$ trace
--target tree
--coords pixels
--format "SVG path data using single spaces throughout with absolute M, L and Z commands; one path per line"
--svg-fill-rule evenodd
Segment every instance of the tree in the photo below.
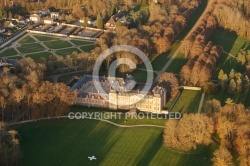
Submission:
M 175 75 L 172 73 L 168 73 L 166 72 L 162 74 L 158 81 L 158 84 L 163 87 L 167 90 L 167 96 L 171 97 L 175 97 L 178 94 L 179 90 L 179 82 Z
M 245 91 L 249 90 L 250 86 L 249 76 L 248 78 L 247 74 L 243 79 L 243 86 L 244 90 L 247 90 Z
M 2 8 L 0 8 L 0 19 L 5 19 L 7 16 L 7 12 Z
M 225 102 L 227 104 L 233 106 L 231 105 L 235 105 L 235 104 L 231 98 L 227 98 Z
M 122 23 L 119 19 L 116 23 L 116 27 L 118 27 L 122 26 Z
M 169 40 L 165 37 L 161 37 L 159 38 L 154 40 L 155 46 L 158 53 L 159 54 L 166 52 L 171 48 L 171 44 Z
M 232 155 L 231 154 L 225 147 L 221 146 L 220 145 L 219 149 L 217 149 L 214 153 L 214 157 L 212 158 L 213 164 L 215 166 L 234 166 L 233 159 Z
M 223 77 L 225 74 L 222 68 L 219 72 L 218 77 L 219 81 L 223 79 Z
M 88 27 L 88 21 L 89 21 L 88 17 L 84 17 L 83 27 L 84 25 L 84 27 Z
M 240 78 L 239 77 L 236 81 L 237 86 L 236 89 L 237 93 L 241 92 L 242 90 L 242 79 Z
M 246 64 L 247 60 L 245 55 L 240 52 L 237 57 L 237 60 L 242 66 Z
M 78 18 L 79 19 L 80 18 L 84 18 L 85 16 L 85 14 L 81 6 L 81 5 L 78 4 L 74 6 L 72 12 L 72 14 Z
M 202 114 L 184 114 L 182 118 L 179 120 L 171 120 L 167 121 L 166 126 L 163 137 L 164 139 L 164 145 L 171 148 L 178 149 L 176 150 L 188 151 L 192 149 L 196 149 L 198 143 L 199 144 L 209 145 L 212 141 L 211 138 L 213 131 L 214 133 L 213 121 L 208 117 Z
M 212 82 L 208 82 L 204 84 L 203 89 L 203 90 L 206 94 L 211 95 L 215 93 L 216 91 L 216 85 Z
M 230 80 L 235 78 L 235 70 L 233 69 L 232 68 L 229 74 L 229 78 Z
M 96 22 L 96 25 L 98 29 L 103 29 L 103 22 L 101 17 L 100 14 L 98 14 Z
M 10 10 L 8 14 L 9 20 L 12 20 L 12 16 L 13 18 L 12 13 Z
M 236 83 L 234 79 L 231 79 L 231 80 L 229 84 L 227 92 L 230 94 L 235 94 L 237 89 L 236 89 L 237 87 Z
M 148 0 L 141 0 L 141 7 L 145 7 L 148 6 Z
M 17 165 L 17 163 L 19 163 L 22 156 L 21 151 L 19 147 L 19 142 L 18 137 L 19 139 L 18 133 L 14 130 L 6 131 L 4 126 L 1 130 L 0 128 L 0 145 L 1 149 L 0 150 L 0 164 L 3 165 Z

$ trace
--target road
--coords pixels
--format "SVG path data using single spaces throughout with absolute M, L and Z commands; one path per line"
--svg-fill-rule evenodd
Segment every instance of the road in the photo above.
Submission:
M 155 125 L 149 125 L 145 124 L 141 125 L 123 125 L 112 122 L 108 120 L 96 118 L 86 117 L 82 118 L 84 119 L 88 119 L 100 121 L 108 123 L 118 127 L 128 128 L 141 127 L 150 127 L 165 128 L 165 126 Z M 43 120 L 54 119 L 60 119 L 65 118 L 69 119 L 69 117 L 67 116 L 57 116 L 59 117 L 44 118 L 32 120 L 28 120 L 19 122 L 12 121 L 12 123 L 9 123 L 5 126 L 11 126 L 19 124 L 22 124 L 34 122 Z

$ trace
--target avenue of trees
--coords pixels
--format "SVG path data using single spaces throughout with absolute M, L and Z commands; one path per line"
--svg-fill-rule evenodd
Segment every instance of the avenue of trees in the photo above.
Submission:
M 207 82 L 208 82 L 212 75 L 212 71 L 216 68 L 217 62 L 219 58 L 223 53 L 223 51 L 222 47 L 217 46 L 213 46 L 211 42 L 210 42 L 205 46 L 197 45 L 196 44 L 197 48 L 195 50 L 198 52 L 195 54 L 190 54 L 194 56 L 182 67 L 182 68 L 180 72 L 180 80 L 182 84 L 187 85 L 197 86 L 202 86 Z
M 46 68 L 44 64 L 35 63 L 32 59 L 26 58 L 19 61 L 17 67 L 13 74 L 9 68 L 4 68 L 2 73 L 0 73 L 0 107 L 1 113 L 0 113 L 2 121 L 10 120 L 16 116 L 22 114 L 27 115 L 27 118 L 39 118 L 44 117 L 57 116 L 62 115 L 68 111 L 70 106 L 74 104 L 76 92 L 71 92 L 69 87 L 62 83 L 53 84 L 50 82 L 44 81 L 44 75 Z

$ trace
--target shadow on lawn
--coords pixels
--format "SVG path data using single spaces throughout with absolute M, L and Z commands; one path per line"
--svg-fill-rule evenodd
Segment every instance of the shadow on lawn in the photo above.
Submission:
M 144 151 L 144 154 L 140 160 L 141 161 L 138 161 L 137 165 L 140 166 L 150 165 L 149 164 L 151 160 L 152 160 L 159 150 L 163 145 L 162 144 L 162 138 L 163 140 L 162 134 L 158 134 L 160 135 L 153 141 L 155 142 L 150 142 L 149 140 L 149 144 L 151 144 L 151 145 L 148 149 L 147 148 L 145 153 Z

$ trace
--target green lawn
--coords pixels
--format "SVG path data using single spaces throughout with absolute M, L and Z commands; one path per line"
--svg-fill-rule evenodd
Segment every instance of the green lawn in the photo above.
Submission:
M 147 71 L 135 70 L 135 71 L 131 73 L 131 74 L 138 83 L 145 83 L 147 80 Z M 155 80 L 153 79 L 157 76 L 156 75 L 154 72 L 153 75 L 154 77 L 150 79 Z
M 65 56 L 74 53 L 72 52 L 77 52 L 78 53 L 83 52 L 76 48 L 69 48 L 67 49 L 61 49 L 56 51 L 55 53 L 58 55 L 60 55 Z
M 82 51 L 83 50 L 85 52 L 89 52 L 94 49 L 94 45 L 95 44 L 91 45 L 92 44 L 80 47 Z
M 27 36 L 17 42 L 20 44 L 31 43 L 35 42 L 35 40 L 31 37 L 27 35 Z
M 182 43 L 178 42 L 175 42 L 172 46 L 170 50 L 166 53 L 164 53 L 160 55 L 156 56 L 158 57 L 154 57 L 151 59 L 152 65 L 154 70 L 159 71 L 161 70 L 168 61 L 173 55 L 180 45 Z
M 39 44 L 37 43 L 33 43 L 31 44 L 26 44 L 20 45 L 22 46 L 17 48 L 20 52 L 26 54 L 24 53 L 29 53 L 42 51 L 46 49 Z
M 238 37 L 236 33 L 226 31 L 218 30 L 212 35 L 211 40 L 214 44 L 215 44 L 223 46 L 223 47 L 225 51 L 230 53 L 235 56 L 237 55 L 240 50 L 240 49 L 245 48 L 250 49 L 250 40 L 245 39 L 247 38 Z M 217 79 L 219 71 L 222 69 L 227 73 L 228 73 L 228 75 L 231 70 L 232 69 L 237 70 L 235 71 L 244 73 L 244 69 L 237 61 L 237 60 L 231 57 L 226 54 L 223 54 L 219 61 L 219 62 L 216 69 L 213 73 L 212 79 Z
M 95 44 L 94 43 L 93 41 L 79 40 L 69 40 L 74 44 L 80 46 L 91 44 Z
M 16 55 L 18 54 L 16 50 L 12 48 L 9 48 L 7 49 L 1 53 L 0 52 L 0 57 L 4 57 Z
M 82 106 L 73 106 L 71 110 L 71 112 L 104 112 L 109 113 L 110 117 L 109 120 L 118 124 L 127 125 L 139 125 L 143 124 L 154 125 L 164 126 L 168 118 L 167 115 L 158 115 L 161 117 L 157 119 L 151 119 L 151 114 L 148 114 L 148 117 L 146 113 L 141 112 L 142 114 L 141 113 L 142 117 L 144 114 L 144 118 L 138 118 L 131 116 L 126 116 L 124 112 L 128 112 L 125 110 L 111 110 L 107 108 L 96 108 L 92 107 L 90 108 Z M 111 115 L 113 114 L 111 113 L 117 112 L 124 113 L 119 116 L 121 118 L 114 118 L 116 117 Z M 153 117 L 156 114 L 152 114 Z M 118 117 L 118 116 L 119 115 L 115 116 Z
M 51 49 L 58 49 L 70 47 L 73 45 L 68 42 L 69 41 L 59 40 L 57 39 L 56 41 L 52 41 L 44 42 L 45 45 Z
M 185 56 L 185 55 L 181 53 L 180 52 L 172 62 L 168 68 L 167 68 L 166 72 L 170 72 L 175 74 L 179 74 L 182 67 L 186 64 L 188 60 Z
M 201 91 L 187 90 L 182 90 L 180 95 L 179 98 L 174 106 L 171 111 L 176 112 L 186 113 L 190 113 L 197 112 L 198 110 L 199 104 L 201 97 Z
M 25 57 L 29 57 L 37 61 L 38 60 L 42 57 L 46 57 L 47 58 L 51 55 L 53 55 L 49 52 L 42 52 L 40 53 L 30 54 Z
M 163 129 L 150 127 L 128 128 L 120 128 L 107 123 L 93 120 L 82 120 L 56 119 L 54 120 L 48 120 L 14 126 L 12 128 L 17 130 L 21 137 L 20 147 L 23 153 L 22 165 L 29 166 L 40 166 L 69 165 L 73 166 L 86 165 L 118 165 L 122 166 L 133 165 L 140 165 L 179 166 L 201 166 L 199 165 L 208 166 L 212 165 L 210 159 L 212 155 L 212 146 L 206 148 L 202 148 L 194 154 L 187 154 L 170 150 L 166 148 L 162 145 L 162 133 Z M 89 161 L 88 156 L 96 156 L 97 160 Z
M 48 41 L 55 40 L 59 40 L 59 38 L 57 37 L 45 35 L 32 35 L 40 41 Z
M 210 39 L 213 43 L 214 44 L 222 46 L 224 49 L 224 51 L 228 52 L 234 55 L 238 55 L 236 54 L 241 50 L 239 49 L 245 48 L 249 48 L 250 50 L 250 40 L 245 39 L 247 38 L 238 37 L 235 33 L 223 30 L 218 30 L 214 32 Z

